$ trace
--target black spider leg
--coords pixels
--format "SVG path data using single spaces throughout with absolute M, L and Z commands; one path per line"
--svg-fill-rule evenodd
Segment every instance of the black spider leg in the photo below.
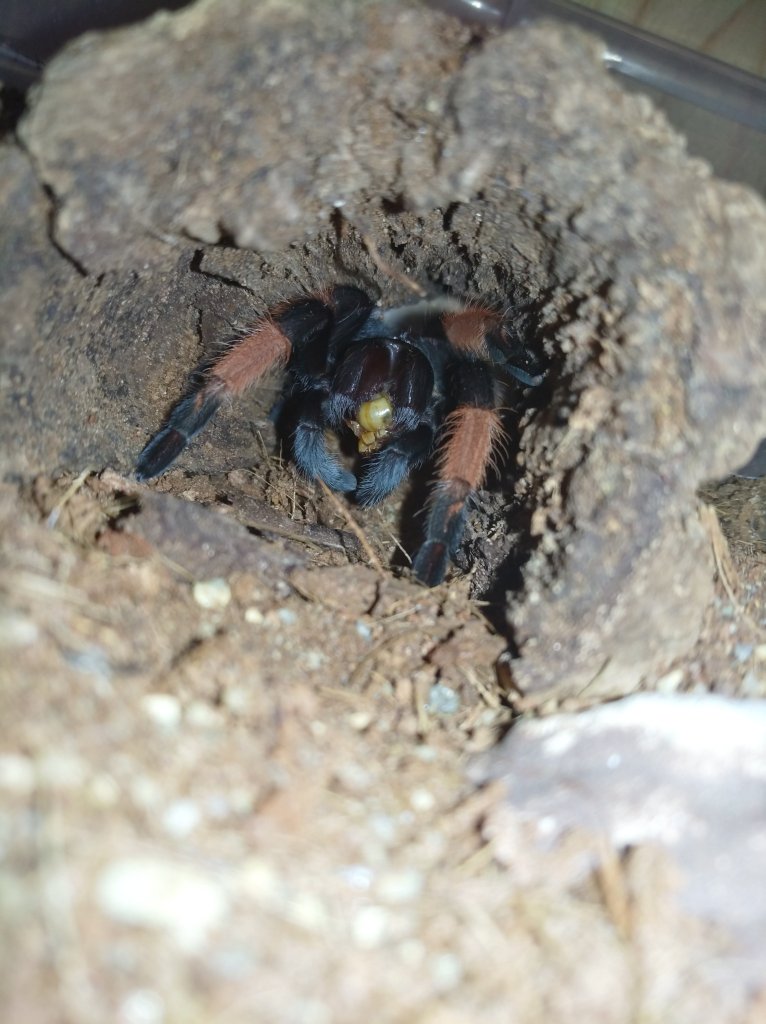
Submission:
M 324 297 L 310 297 L 285 304 L 257 321 L 252 330 L 237 340 L 205 370 L 194 375 L 188 393 L 172 410 L 165 425 L 148 444 L 139 457 L 135 473 L 139 480 L 149 479 L 165 471 L 181 453 L 192 438 L 198 434 L 224 402 L 243 393 L 271 370 L 288 362 L 294 351 L 310 350 L 315 346 L 324 352 L 333 327 L 336 313 L 332 303 L 337 293 L 338 304 L 343 310 L 352 305 L 369 304 L 367 297 L 356 289 L 334 289 Z M 346 291 L 354 292 L 353 296 L 344 295 Z
M 526 387 L 536 387 L 543 383 L 547 371 L 534 360 L 528 348 L 519 341 L 513 339 L 505 323 L 493 324 L 486 334 L 485 341 L 489 356 L 494 364 Z
M 482 483 L 495 450 L 502 437 L 502 427 L 498 409 L 497 388 L 493 366 L 489 363 L 482 335 L 478 334 L 469 342 L 462 337 L 459 348 L 454 348 L 446 369 L 446 390 L 450 397 L 451 412 L 447 415 L 438 464 L 437 482 L 431 500 L 425 540 L 414 558 L 413 567 L 416 577 L 428 586 L 435 586 L 443 580 L 448 566 L 456 551 L 464 531 L 467 514 L 467 504 L 471 495 Z M 472 310 L 466 317 L 476 317 Z
M 413 470 L 424 463 L 433 447 L 436 428 L 433 414 L 429 411 L 418 423 L 410 428 L 401 429 L 377 452 L 371 455 L 367 460 L 364 474 L 356 493 L 357 502 L 362 506 L 369 507 L 379 503 L 392 493 Z
M 292 433 L 292 454 L 298 468 L 309 478 L 321 480 L 334 491 L 345 492 L 353 491 L 358 484 L 355 475 L 340 464 L 339 460 L 328 451 L 324 432 L 328 426 L 337 426 L 327 405 L 332 405 L 333 374 L 339 355 L 358 335 L 375 315 L 375 306 L 366 294 L 352 286 L 337 286 L 329 293 L 328 301 L 333 311 L 333 324 L 321 351 L 315 346 L 296 347 L 291 368 L 293 383 L 290 394 L 290 405 L 298 411 Z

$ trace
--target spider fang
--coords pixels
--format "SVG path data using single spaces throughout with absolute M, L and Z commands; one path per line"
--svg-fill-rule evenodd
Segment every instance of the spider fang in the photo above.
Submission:
M 389 433 L 393 420 L 393 404 L 388 395 L 380 394 L 361 404 L 356 414 L 356 419 L 346 421 L 349 427 L 358 439 L 358 451 L 363 454 L 377 450 Z

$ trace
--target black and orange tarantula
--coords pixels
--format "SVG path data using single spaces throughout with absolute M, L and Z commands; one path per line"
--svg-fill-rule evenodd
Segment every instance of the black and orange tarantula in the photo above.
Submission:
M 220 356 L 173 409 L 166 424 L 140 454 L 135 474 L 142 481 L 164 472 L 227 399 L 239 395 L 276 366 L 288 367 L 285 398 L 295 411 L 290 440 L 294 462 L 307 477 L 324 481 L 333 491 L 352 493 L 359 505 L 372 506 L 385 498 L 438 447 L 437 478 L 431 500 L 425 540 L 413 560 L 415 576 L 430 587 L 441 582 L 463 534 L 469 496 L 481 485 L 502 438 L 500 407 L 503 380 L 513 378 L 523 386 L 534 386 L 543 378 L 518 365 L 529 357 L 511 335 L 502 316 L 487 307 L 460 305 L 452 301 L 382 310 L 362 291 L 352 286 L 335 286 L 323 293 L 284 303 L 262 318 Z M 337 432 L 350 431 L 356 436 L 359 459 L 357 476 L 327 449 L 326 429 Z

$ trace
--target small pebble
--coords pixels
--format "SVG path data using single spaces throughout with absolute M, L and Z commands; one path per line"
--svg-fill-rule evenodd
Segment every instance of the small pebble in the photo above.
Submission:
M 19 614 L 9 613 L 0 616 L 0 646 L 12 648 L 26 647 L 36 643 L 39 638 L 39 629 L 33 621 Z
M 238 981 L 247 979 L 257 968 L 257 960 L 251 948 L 242 946 L 217 948 L 210 951 L 206 963 L 214 973 L 229 981 Z
M 456 988 L 463 976 L 463 965 L 457 956 L 449 952 L 445 952 L 432 958 L 430 965 L 432 979 L 437 990 L 442 993 Z
M 308 670 L 313 671 L 318 669 L 323 665 L 326 660 L 325 654 L 320 651 L 313 649 L 302 652 L 301 658 L 301 662 Z
M 264 623 L 265 618 L 260 609 L 254 606 L 251 606 L 246 609 L 244 613 L 244 618 L 247 623 L 255 625 L 260 625 Z
M 657 692 L 667 694 L 677 692 L 682 684 L 684 679 L 684 671 L 680 668 L 671 671 L 657 680 L 655 688 Z
M 375 905 L 369 905 L 358 910 L 352 920 L 351 927 L 353 942 L 359 948 L 369 950 L 379 947 L 385 939 L 389 931 L 390 919 L 390 913 L 385 908 Z
M 89 645 L 83 650 L 70 652 L 65 655 L 65 659 L 76 671 L 93 677 L 98 680 L 107 682 L 111 680 L 112 671 L 107 654 L 102 648 L 96 645 Z
M 353 889 L 360 891 L 368 891 L 372 884 L 374 877 L 374 873 L 372 869 L 366 865 L 360 864 L 346 865 L 338 870 L 344 881 Z
M 87 788 L 88 796 L 93 806 L 100 808 L 114 807 L 120 798 L 120 787 L 114 778 L 105 771 L 94 776 L 90 781 Z
M 173 729 L 179 725 L 182 711 L 180 702 L 176 696 L 168 693 L 149 693 L 142 697 L 140 703 L 142 709 L 155 725 L 167 729 Z
M 35 771 L 34 764 L 30 758 L 20 754 L 11 753 L 0 755 L 0 788 L 7 793 L 23 795 L 32 791 L 35 784 Z
M 348 715 L 348 722 L 352 729 L 359 732 L 363 732 L 370 726 L 374 719 L 373 713 L 359 710 Z
M 417 787 L 410 792 L 410 803 L 413 809 L 421 812 L 430 811 L 435 806 L 435 800 L 433 794 L 425 788 Z
M 750 659 L 754 651 L 754 647 L 752 644 L 744 643 L 736 643 L 734 649 L 734 656 L 739 663 L 744 663 Z
M 165 1009 L 163 1000 L 159 993 L 149 989 L 137 989 L 129 994 L 123 1001 L 119 1009 L 119 1018 L 120 1024 L 161 1024 L 165 1019 Z
M 415 869 L 403 869 L 397 871 L 391 870 L 381 874 L 376 884 L 375 890 L 377 897 L 387 904 L 399 905 L 411 902 L 421 894 L 424 884 L 423 874 Z
M 402 962 L 411 967 L 415 968 L 419 968 L 426 956 L 426 949 L 423 943 L 417 939 L 407 939 L 397 945 L 397 952 Z
M 365 793 L 372 787 L 373 778 L 369 770 L 362 764 L 352 761 L 341 762 L 336 768 L 335 772 L 337 779 L 346 790 L 353 793 Z
M 368 820 L 370 830 L 373 835 L 387 846 L 391 846 L 399 840 L 399 831 L 396 820 L 392 816 L 382 813 L 375 813 L 370 816 Z M 408 821 L 402 823 L 406 827 L 412 823 Z
M 361 620 L 357 620 L 355 624 L 355 628 L 358 635 L 365 640 L 369 640 L 372 636 L 372 632 L 369 626 Z
M 122 924 L 165 931 L 172 934 L 181 948 L 189 953 L 201 948 L 211 930 L 221 923 L 227 910 L 227 901 L 222 887 L 211 877 L 191 865 L 149 856 L 138 856 L 114 861 L 101 872 L 96 884 L 97 902 L 107 917 Z
M 210 580 L 195 582 L 193 586 L 193 596 L 195 601 L 200 607 L 210 610 L 222 610 L 228 606 L 232 596 L 230 586 L 224 578 L 215 578 Z
M 263 857 L 253 856 L 246 859 L 239 870 L 237 880 L 238 886 L 244 895 L 258 902 L 270 902 L 282 887 L 282 883 L 274 865 Z
M 292 609 L 286 608 L 280 608 L 277 614 L 280 621 L 283 625 L 294 625 L 297 621 L 297 614 Z
M 449 687 L 441 683 L 435 683 L 430 687 L 427 704 L 427 709 L 435 714 L 444 715 L 451 715 L 456 713 L 460 707 L 460 698 L 456 691 Z
M 191 834 L 199 825 L 202 819 L 200 808 L 194 801 L 187 799 L 179 799 L 170 804 L 162 816 L 162 823 L 165 831 L 177 838 L 184 838 Z
M 323 902 L 316 893 L 305 891 L 290 894 L 285 903 L 284 916 L 289 922 L 307 932 L 319 934 L 326 930 L 328 922 L 328 912 Z
M 216 708 L 201 700 L 195 700 L 190 703 L 185 712 L 185 720 L 191 726 L 203 729 L 218 729 L 224 727 L 224 719 L 222 713 Z
M 152 811 L 158 806 L 162 799 L 162 792 L 160 787 L 154 779 L 148 776 L 143 775 L 139 775 L 130 780 L 130 797 L 137 807 Z
M 42 786 L 57 790 L 72 790 L 79 789 L 84 783 L 89 773 L 89 766 L 81 759 L 73 755 L 52 753 L 47 753 L 40 758 L 37 763 L 37 780 Z
M 243 686 L 230 686 L 225 689 L 223 693 L 222 702 L 226 709 L 234 714 L 240 715 L 246 712 L 252 704 L 253 700 L 253 695 L 251 689 Z

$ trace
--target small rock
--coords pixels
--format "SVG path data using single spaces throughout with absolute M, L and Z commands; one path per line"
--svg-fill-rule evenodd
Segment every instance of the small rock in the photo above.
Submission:
M 224 725 L 224 718 L 220 711 L 202 700 L 196 700 L 191 702 L 186 710 L 185 717 L 186 722 L 190 725 L 197 728 L 213 730 L 222 728 Z
M 372 637 L 372 632 L 369 626 L 363 620 L 356 620 L 355 627 L 357 634 L 363 639 L 368 640 Z
M 149 989 L 138 989 L 128 994 L 119 1008 L 119 1018 L 120 1024 L 161 1024 L 165 1019 L 165 1008 L 163 1000 L 159 993 Z
M 388 904 L 399 905 L 411 902 L 421 894 L 424 884 L 424 878 L 422 872 L 412 869 L 397 870 L 388 871 L 380 875 L 375 888 L 376 894 L 383 902 Z
M 101 772 L 93 777 L 88 784 L 87 791 L 89 799 L 95 807 L 102 808 L 112 807 L 116 805 L 120 796 L 120 787 L 114 778 L 106 772 Z
M 227 581 L 221 577 L 208 580 L 195 582 L 193 588 L 193 596 L 195 601 L 200 607 L 210 610 L 222 610 L 228 606 L 232 596 L 230 587 Z
M 369 728 L 374 719 L 372 712 L 360 711 L 353 712 L 348 715 L 348 723 L 354 731 L 362 732 Z
M 26 647 L 36 643 L 39 637 L 39 629 L 33 621 L 22 615 L 14 613 L 8 613 L 0 616 L 0 647 L 15 648 Z
M 304 667 L 310 671 L 316 671 L 323 665 L 326 660 L 326 655 L 322 652 L 315 649 L 310 649 L 301 653 L 300 659 Z
M 27 794 L 32 791 L 35 785 L 35 771 L 34 764 L 30 758 L 19 754 L 9 753 L 0 755 L 0 789 L 7 793 L 20 795 Z
M 420 812 L 424 812 L 432 810 L 435 804 L 435 800 L 433 794 L 428 790 L 421 787 L 417 787 L 410 792 L 410 803 L 413 809 Z
M 684 680 L 684 671 L 680 668 L 671 671 L 657 680 L 655 687 L 656 691 L 660 693 L 673 693 L 678 691 Z
M 180 947 L 189 952 L 195 952 L 204 944 L 210 931 L 221 923 L 227 910 L 227 900 L 222 887 L 216 880 L 193 866 L 153 857 L 130 857 L 110 863 L 101 873 L 96 884 L 97 901 L 102 911 L 112 920 L 122 924 L 166 931 L 172 934 Z
M 354 864 L 344 866 L 339 869 L 339 874 L 349 886 L 349 887 L 358 891 L 368 891 L 372 884 L 374 877 L 374 871 L 369 866 L 362 864 Z
M 237 877 L 238 886 L 244 895 L 258 902 L 270 901 L 282 887 L 282 882 L 274 865 L 262 857 L 252 856 L 243 863 Z
M 429 963 L 431 975 L 435 987 L 441 994 L 456 988 L 463 978 L 463 966 L 459 958 L 454 954 L 446 952 L 434 956 Z
M 434 714 L 443 715 L 451 715 L 456 713 L 460 707 L 460 698 L 456 691 L 449 687 L 441 683 L 435 683 L 430 688 L 426 708 Z
M 742 664 L 749 660 L 753 654 L 754 648 L 753 644 L 743 643 L 735 643 L 734 650 L 734 655 L 736 660 Z
M 359 909 L 353 917 L 351 926 L 353 942 L 359 948 L 369 950 L 377 948 L 382 944 L 390 930 L 390 912 L 381 906 L 369 905 Z
M 52 752 L 44 755 L 37 761 L 37 779 L 40 784 L 53 790 L 72 790 L 79 789 L 84 783 L 89 773 L 89 767 L 83 760 L 74 755 Z
M 199 825 L 202 819 L 200 808 L 194 801 L 187 799 L 179 799 L 169 805 L 162 817 L 162 825 L 168 833 L 178 838 L 184 838 L 191 834 Z
M 140 704 L 143 711 L 156 725 L 169 730 L 176 728 L 180 724 L 182 710 L 180 702 L 177 697 L 170 693 L 148 693 L 141 698 Z

